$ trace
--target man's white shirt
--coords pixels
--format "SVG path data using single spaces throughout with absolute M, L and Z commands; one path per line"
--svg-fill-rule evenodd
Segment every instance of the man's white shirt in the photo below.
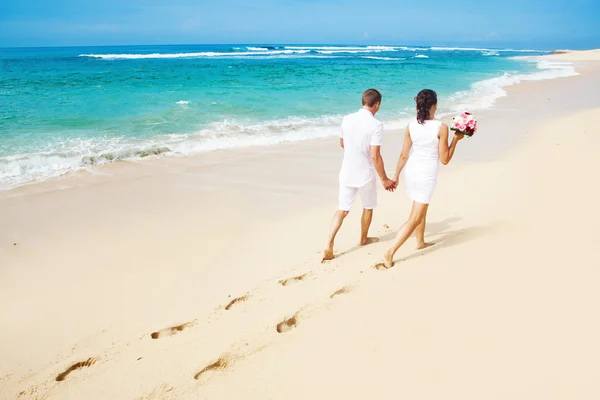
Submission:
M 376 173 L 371 156 L 371 146 L 382 146 L 383 123 L 376 119 L 370 111 L 362 107 L 358 112 L 345 116 L 342 121 L 340 137 L 344 140 L 344 156 L 341 170 L 339 176 L 340 185 L 348 187 L 360 188 L 366 185 L 376 178 Z

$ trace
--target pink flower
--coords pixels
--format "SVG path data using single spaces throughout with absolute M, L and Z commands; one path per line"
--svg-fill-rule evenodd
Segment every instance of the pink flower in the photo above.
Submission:
M 473 135 L 477 130 L 477 121 L 474 117 L 470 112 L 465 111 L 454 117 L 452 123 L 451 122 L 452 129 L 461 132 L 465 133 L 469 136 Z

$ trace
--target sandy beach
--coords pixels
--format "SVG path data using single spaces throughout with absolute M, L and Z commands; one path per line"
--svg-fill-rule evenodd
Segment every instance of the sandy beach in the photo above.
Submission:
M 367 398 L 575 400 L 600 398 L 600 323 L 598 319 L 600 271 L 600 194 L 594 174 L 600 167 L 595 137 L 600 118 L 600 50 L 547 56 L 574 63 L 579 76 L 514 85 L 492 109 L 477 112 L 480 126 L 477 136 L 460 142 L 455 161 L 442 169 L 428 217 L 427 236 L 436 245 L 416 252 L 412 237 L 399 252 L 393 269 L 378 268 L 385 248 L 407 216 L 410 204 L 402 182 L 395 194 L 381 191 L 370 234 L 382 240 L 367 247 L 358 247 L 359 222 L 358 203 L 338 235 L 335 261 L 320 264 L 330 219 L 337 205 L 337 177 L 342 156 L 336 138 L 206 153 L 197 156 L 112 165 L 0 193 L 0 399 L 363 399 Z M 383 152 L 388 173 L 392 173 L 402 145 L 401 131 L 385 131 Z

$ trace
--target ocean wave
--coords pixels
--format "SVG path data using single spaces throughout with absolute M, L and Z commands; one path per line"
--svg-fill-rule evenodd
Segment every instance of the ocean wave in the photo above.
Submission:
M 429 58 L 429 56 L 420 54 L 416 54 L 414 57 L 414 58 L 418 58 L 425 59 Z
M 330 55 L 341 54 L 381 53 L 386 52 L 411 51 L 475 51 L 480 52 L 485 56 L 496 55 L 500 52 L 533 53 L 548 53 L 548 51 L 538 50 L 493 49 L 483 48 L 453 47 L 436 47 L 426 48 L 399 46 L 288 46 L 282 47 L 266 46 L 256 47 L 248 46 L 244 52 L 240 47 L 231 48 L 229 52 L 205 52 L 171 53 L 131 54 L 127 53 L 119 54 L 80 54 L 79 57 L 93 58 L 107 60 L 163 59 L 194 58 L 235 58 L 265 56 L 297 55 L 320 54 Z M 415 58 L 424 58 L 427 56 L 422 55 Z
M 57 177 L 72 171 L 78 171 L 93 166 L 107 164 L 125 160 L 142 159 L 149 157 L 165 154 L 171 151 L 168 147 L 160 145 L 156 146 L 151 143 L 126 144 L 118 139 L 104 142 L 104 149 L 98 147 L 98 141 L 93 139 L 83 140 L 72 143 L 58 143 L 55 150 L 48 150 L 43 152 L 0 157 L 0 190 L 6 190 L 29 183 L 40 182 L 53 177 Z M 94 147 L 97 151 L 93 152 Z
M 433 51 L 486 51 L 491 49 L 483 48 L 473 48 L 453 47 L 431 47 L 430 50 Z
M 285 46 L 285 49 L 294 50 L 316 50 L 332 51 L 355 50 L 362 50 L 368 48 L 364 46 L 357 47 L 359 46 Z
M 544 50 L 524 49 L 500 49 L 496 51 L 504 52 L 508 52 L 527 53 L 550 53 L 553 51 Z
M 526 53 L 549 53 L 549 51 L 544 50 L 522 49 L 498 49 L 482 48 L 460 47 L 431 47 L 430 50 L 433 51 L 466 51 L 489 52 L 516 52 L 521 53 L 519 52 Z
M 483 51 L 482 54 L 484 56 L 499 56 L 499 52 L 496 50 L 490 50 L 488 51 Z
M 366 59 L 378 60 L 389 61 L 398 61 L 405 60 L 405 58 L 384 57 L 374 56 L 361 56 L 361 58 Z
M 491 107 L 495 104 L 496 100 L 507 95 L 506 88 L 523 82 L 553 79 L 578 75 L 572 63 L 558 62 L 543 60 L 541 61 L 536 61 L 538 71 L 531 73 L 519 74 L 505 72 L 503 75 L 474 83 L 469 90 L 458 92 L 451 96 L 448 101 L 451 111 L 462 111 L 466 109 L 482 109 Z
M 206 128 L 191 134 L 173 134 L 142 141 L 127 140 L 122 138 L 104 139 L 84 139 L 68 140 L 61 143 L 55 143 L 52 148 L 41 152 L 0 157 L 0 190 L 6 190 L 29 183 L 38 182 L 70 172 L 122 161 L 132 161 L 152 157 L 187 155 L 205 151 L 229 148 L 266 145 L 336 136 L 338 132 L 341 116 L 324 116 L 315 118 L 292 117 L 267 121 L 246 121 L 226 120 L 209 124 Z
M 431 49 L 427 47 L 424 48 L 418 47 L 411 47 L 399 46 L 401 47 L 396 47 L 397 50 L 410 51 L 412 52 L 417 51 L 427 51 Z
M 248 46 L 245 51 L 238 47 L 233 48 L 228 52 L 206 52 L 172 53 L 132 54 L 127 53 L 119 54 L 80 54 L 79 57 L 93 58 L 107 60 L 164 59 L 195 58 L 245 58 L 268 57 L 296 55 L 308 56 L 310 54 L 334 55 L 374 53 L 408 51 L 478 51 L 485 56 L 498 55 L 499 52 L 510 52 L 525 53 L 532 52 L 543 53 L 548 51 L 533 50 L 494 49 L 478 48 L 444 47 L 418 48 L 395 46 L 296 46 L 274 47 L 270 46 L 260 47 L 252 47 Z M 414 58 L 427 58 L 427 55 L 419 55 Z
M 373 50 L 384 51 L 397 51 L 397 48 L 388 46 L 367 46 L 367 49 Z
M 285 46 L 285 49 L 298 50 L 308 50 L 320 52 L 393 52 L 398 50 L 398 48 L 389 46 Z
M 257 51 L 245 52 L 207 52 L 185 53 L 163 53 L 141 54 L 82 54 L 78 56 L 80 57 L 97 58 L 107 60 L 119 60 L 142 59 L 164 59 L 187 58 L 205 58 L 220 57 L 224 58 L 228 57 L 255 56 L 258 54 L 263 55 L 277 55 L 300 54 L 305 54 L 309 52 L 309 50 L 274 50 L 276 51 L 255 52 Z
M 179 100 L 181 101 L 177 101 L 176 104 L 181 105 L 188 105 L 190 102 L 186 100 Z
M 344 50 L 313 50 L 317 53 L 322 54 L 349 54 L 370 53 L 377 53 L 386 52 L 386 50 L 372 49 L 348 49 Z

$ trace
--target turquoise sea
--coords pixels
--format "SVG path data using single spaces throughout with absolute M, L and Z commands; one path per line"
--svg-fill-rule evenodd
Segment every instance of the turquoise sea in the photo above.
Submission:
M 373 86 L 384 94 L 380 118 L 387 128 L 400 128 L 413 112 L 413 98 L 420 89 L 427 87 L 438 91 L 441 112 L 447 113 L 491 107 L 496 99 L 505 95 L 504 87 L 526 80 L 550 79 L 575 74 L 571 65 L 545 61 L 533 62 L 519 57 L 546 54 L 540 50 L 530 50 L 396 46 L 242 45 L 180 45 L 176 46 L 86 47 L 0 49 L 0 189 L 7 189 L 95 165 L 142 157 L 182 156 L 220 148 L 270 144 L 336 135 L 342 115 L 359 109 L 361 92 Z

